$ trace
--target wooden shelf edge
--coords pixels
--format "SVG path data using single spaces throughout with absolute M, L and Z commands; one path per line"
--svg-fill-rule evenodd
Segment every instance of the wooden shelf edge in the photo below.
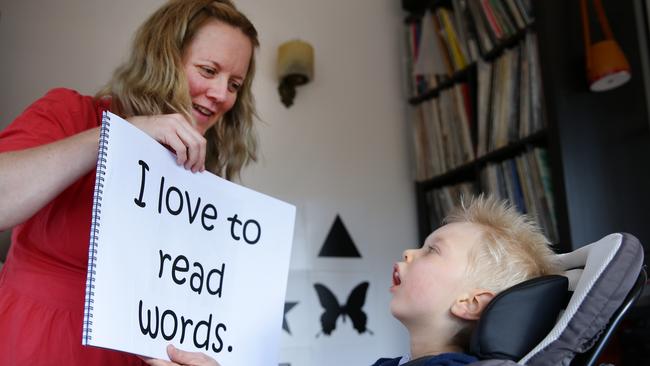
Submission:
M 454 168 L 446 172 L 426 180 L 416 182 L 416 184 L 422 191 L 426 192 L 433 189 L 470 180 L 476 178 L 476 171 L 491 162 L 496 162 L 508 159 L 513 157 L 520 153 L 525 151 L 528 146 L 540 145 L 547 141 L 548 133 L 548 129 L 543 129 L 523 138 L 498 149 L 490 152 L 469 162 Z
M 420 95 L 409 98 L 408 101 L 411 105 L 417 105 L 425 101 L 435 98 L 443 91 L 452 87 L 457 84 L 461 82 L 467 82 L 470 74 L 476 67 L 476 63 L 472 62 L 463 69 L 456 72 L 450 77 L 442 82 L 437 86 L 435 88 L 431 89 Z

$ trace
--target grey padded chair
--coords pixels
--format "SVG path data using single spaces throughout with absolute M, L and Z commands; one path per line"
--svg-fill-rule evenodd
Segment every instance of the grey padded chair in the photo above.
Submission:
M 473 335 L 471 349 L 481 360 L 471 366 L 499 366 L 522 365 L 542 366 L 571 365 L 594 365 L 618 324 L 642 293 L 646 280 L 646 273 L 643 267 L 643 249 L 640 243 L 633 235 L 617 232 L 569 253 L 558 255 L 559 262 L 565 271 L 564 276 L 550 276 L 525 282 L 499 294 L 486 309 Z

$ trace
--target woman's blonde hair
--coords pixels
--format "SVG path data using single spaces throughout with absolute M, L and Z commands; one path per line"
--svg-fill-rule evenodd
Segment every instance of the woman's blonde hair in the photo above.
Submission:
M 251 87 L 255 72 L 255 48 L 259 46 L 257 31 L 251 22 L 228 0 L 171 0 L 151 15 L 147 21 L 141 25 L 135 37 L 130 58 L 114 72 L 112 79 L 97 93 L 96 98 L 111 97 L 111 110 L 124 117 L 140 115 L 148 115 L 180 113 L 191 122 L 191 102 L 188 83 L 182 64 L 183 52 L 201 26 L 211 19 L 218 20 L 241 30 L 251 41 L 253 51 L 245 79 L 239 91 L 235 104 L 205 135 L 207 141 L 206 168 L 214 173 L 229 179 L 237 178 L 241 169 L 250 162 L 256 160 L 257 141 L 253 127 L 253 119 L 256 115 Z
M 479 243 L 470 251 L 467 271 L 470 279 L 474 280 L 477 287 L 489 290 L 497 293 L 525 280 L 544 275 L 557 273 L 555 255 L 548 240 L 541 232 L 539 226 L 525 215 L 518 213 L 514 207 L 506 201 L 500 201 L 491 196 L 481 195 L 470 199 L 468 204 L 463 200 L 458 208 L 445 218 L 445 223 L 464 222 L 473 223 L 481 226 L 483 230 Z

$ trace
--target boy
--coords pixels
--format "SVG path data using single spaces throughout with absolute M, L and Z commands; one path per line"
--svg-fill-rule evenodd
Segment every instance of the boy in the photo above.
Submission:
M 451 366 L 468 364 L 478 360 L 466 353 L 472 329 L 485 307 L 497 293 L 525 280 L 556 272 L 553 260 L 554 256 L 547 239 L 541 233 L 538 226 L 519 213 L 510 205 L 482 195 L 470 201 L 468 206 L 462 205 L 445 219 L 446 224 L 435 231 L 426 239 L 422 248 L 405 250 L 403 261 L 394 264 L 391 309 L 392 314 L 408 329 L 410 340 L 410 356 L 392 359 L 380 359 L 372 366 L 398 366 L 410 360 L 421 359 L 423 366 Z

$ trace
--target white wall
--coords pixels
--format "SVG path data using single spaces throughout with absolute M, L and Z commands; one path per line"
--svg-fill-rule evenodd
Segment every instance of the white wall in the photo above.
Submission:
M 410 169 L 407 130 L 404 119 L 405 95 L 401 88 L 401 66 L 402 12 L 396 0 L 319 1 L 293 0 L 260 1 L 238 0 L 237 5 L 256 23 L 262 44 L 257 58 L 258 70 L 254 88 L 260 117 L 261 160 L 243 173 L 243 184 L 294 204 L 298 209 L 288 297 L 300 304 L 286 316 L 293 335 L 283 334 L 283 359 L 294 365 L 369 364 L 379 355 L 390 356 L 406 350 L 406 334 L 388 311 L 391 266 L 405 248 L 417 246 L 414 198 Z M 87 0 L 23 1 L 0 0 L 0 45 L 2 64 L 0 71 L 0 127 L 4 127 L 31 102 L 52 87 L 67 86 L 91 95 L 108 79 L 114 67 L 125 57 L 133 31 L 162 1 L 148 0 L 91 1 Z M 333 292 L 340 285 L 339 301 L 343 303 L 353 286 L 364 280 L 371 281 L 364 310 L 368 315 L 368 328 L 374 332 L 359 335 L 340 319 L 332 335 L 315 337 L 321 312 L 313 288 L 313 282 L 331 283 Z M 299 88 L 294 105 L 288 110 L 280 103 L 274 67 L 277 45 L 294 37 L 309 41 L 316 50 L 315 81 Z M 363 257 L 359 259 L 318 259 L 317 254 L 337 213 L 342 218 Z

